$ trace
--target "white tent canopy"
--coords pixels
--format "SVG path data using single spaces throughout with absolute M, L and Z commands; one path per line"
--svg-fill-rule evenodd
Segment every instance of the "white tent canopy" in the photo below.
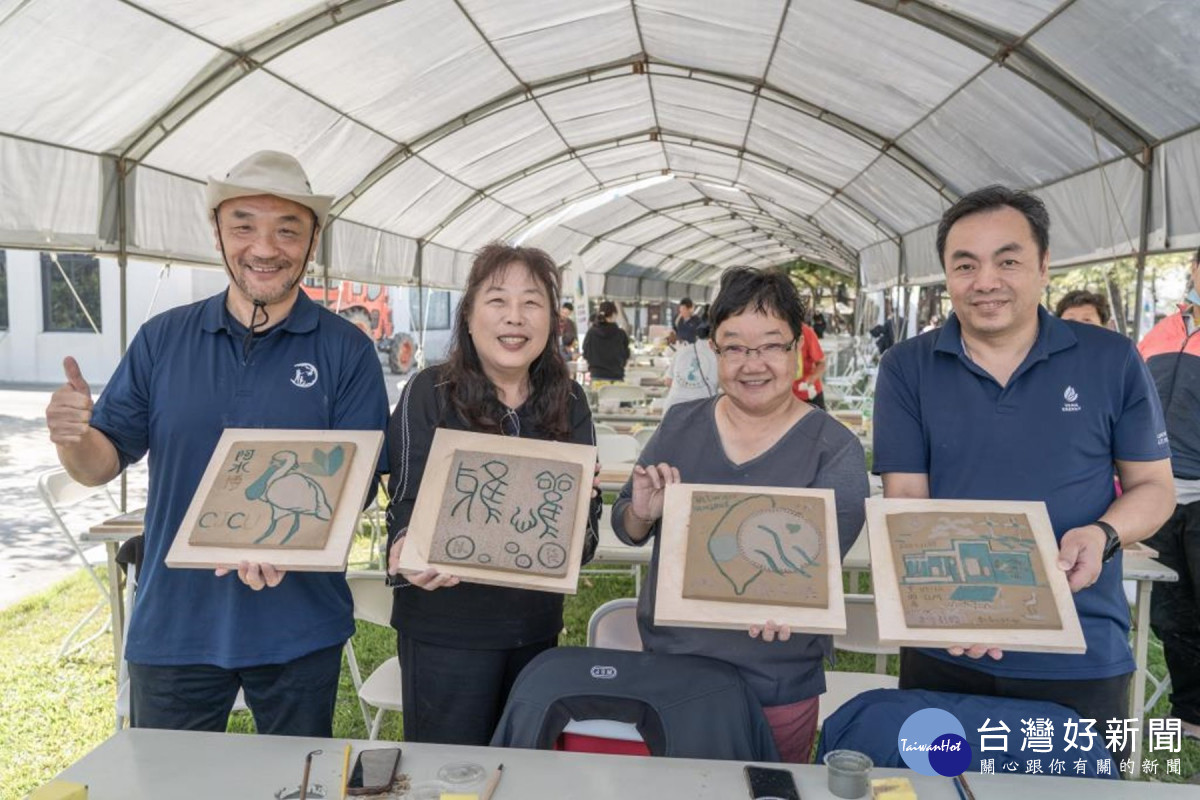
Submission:
M 528 240 L 587 271 L 659 283 L 672 296 L 712 282 L 727 266 L 780 264 L 802 257 L 860 277 L 867 288 L 938 279 L 933 227 L 942 211 L 961 194 L 993 181 L 1038 191 L 1053 213 L 1052 254 L 1059 265 L 1200 244 L 1200 4 L 1190 0 L 439 0 L 86 0 L 0 0 L 0 246 L 87 251 L 202 263 L 216 260 L 203 208 L 203 182 L 257 149 L 281 149 L 299 156 L 318 191 L 338 196 L 322 259 L 333 276 L 372 282 L 462 286 L 473 249 L 490 239 L 518 237 L 574 203 L 650 177 L 670 177 L 540 230 Z

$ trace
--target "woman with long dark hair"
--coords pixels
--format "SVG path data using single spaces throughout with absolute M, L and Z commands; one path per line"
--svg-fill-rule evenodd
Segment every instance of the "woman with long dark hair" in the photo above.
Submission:
M 555 263 L 541 250 L 491 243 L 477 253 L 455 320 L 454 339 L 447 363 L 421 371 L 407 384 L 389 424 L 389 573 L 394 574 L 436 428 L 594 445 L 594 431 L 584 391 L 570 379 L 560 348 L 557 321 L 559 274 Z M 562 623 L 562 594 L 458 582 L 456 577 L 430 569 L 397 581 L 391 623 L 398 633 L 397 647 L 401 668 L 405 741 L 487 745 L 517 674 L 535 655 L 555 645 Z M 585 559 L 594 551 L 600 508 L 599 492 L 593 492 Z

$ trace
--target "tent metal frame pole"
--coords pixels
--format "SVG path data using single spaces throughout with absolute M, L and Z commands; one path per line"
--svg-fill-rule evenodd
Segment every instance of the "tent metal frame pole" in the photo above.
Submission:
M 119 278 L 119 348 L 121 359 L 125 356 L 128 345 L 127 320 L 128 316 L 128 237 L 127 214 L 127 174 L 134 163 L 119 157 L 116 162 L 117 184 L 117 227 L 118 239 L 117 262 Z M 119 506 L 123 514 L 128 510 L 128 476 L 126 470 L 121 470 L 120 477 Z
M 415 362 L 416 360 L 418 368 L 423 368 L 426 321 L 426 294 L 423 284 L 423 256 L 425 244 L 424 240 L 418 238 L 414 269 L 417 281 L 418 314 L 420 327 Z
M 1148 245 L 1149 230 L 1152 223 L 1152 190 L 1153 186 L 1154 148 L 1145 148 L 1143 161 L 1142 215 L 1136 266 L 1135 314 L 1133 324 L 1132 338 L 1135 343 L 1141 339 L 1142 310 L 1145 286 L 1145 269 Z

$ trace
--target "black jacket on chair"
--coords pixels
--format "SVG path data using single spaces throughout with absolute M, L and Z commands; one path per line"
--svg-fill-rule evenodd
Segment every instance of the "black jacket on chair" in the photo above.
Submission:
M 576 647 L 551 649 L 537 656 L 519 675 L 490 745 L 550 750 L 570 720 L 606 719 L 635 724 L 653 756 L 754 761 L 778 761 L 779 757 L 770 729 L 759 703 L 732 665 L 704 657 Z

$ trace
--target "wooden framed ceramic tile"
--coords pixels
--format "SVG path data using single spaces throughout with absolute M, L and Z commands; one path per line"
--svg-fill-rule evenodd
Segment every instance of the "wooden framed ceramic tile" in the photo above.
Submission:
M 279 568 L 300 571 L 343 571 L 346 565 L 353 534 L 373 480 L 385 434 L 380 431 L 245 429 L 226 429 L 219 440 L 165 560 L 169 567 L 210 568 L 235 565 L 244 560 L 271 564 Z
M 585 537 L 596 458 L 596 447 L 575 444 L 440 429 L 436 430 L 399 562 L 401 572 L 416 573 L 431 567 L 470 582 L 573 594 L 576 590 Z
M 670 484 L 666 490 L 660 538 L 655 624 L 691 627 L 743 629 L 772 620 L 801 632 L 839 634 L 846 631 L 834 494 L 832 490 L 692 484 Z
M 872 573 L 881 644 L 945 647 L 980 644 L 1016 651 L 1083 653 L 1086 646 L 1066 574 L 1057 566 L 1058 544 L 1043 502 L 869 498 L 866 502 Z

